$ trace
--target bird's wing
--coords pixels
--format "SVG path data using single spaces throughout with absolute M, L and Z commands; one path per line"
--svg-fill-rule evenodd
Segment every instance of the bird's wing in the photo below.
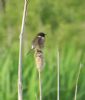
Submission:
M 32 49 L 36 49 L 35 48 L 38 43 L 38 39 L 40 38 L 37 37 L 36 36 L 32 42 Z

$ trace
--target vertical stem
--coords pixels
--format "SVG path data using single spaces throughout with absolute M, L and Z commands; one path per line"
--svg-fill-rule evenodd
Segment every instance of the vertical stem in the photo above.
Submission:
M 59 69 L 60 65 L 59 60 L 59 50 L 57 48 L 57 100 L 59 100 Z
M 20 40 L 19 53 L 19 59 L 18 72 L 18 100 L 22 100 L 22 49 L 23 37 L 24 29 L 25 19 L 27 7 L 27 0 L 25 0 L 23 13 L 22 22 L 20 36 Z
M 81 69 L 81 66 L 83 65 L 80 64 L 79 70 L 76 82 L 75 94 L 74 100 L 76 100 L 77 96 L 77 90 L 79 77 Z
M 40 96 L 40 100 L 42 100 L 42 88 L 41 77 L 41 72 L 39 70 L 39 88 Z

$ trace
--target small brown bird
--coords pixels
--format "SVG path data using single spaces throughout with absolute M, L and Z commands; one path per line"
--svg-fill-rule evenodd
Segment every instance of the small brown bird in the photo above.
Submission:
M 32 42 L 32 44 L 31 48 L 27 54 L 28 54 L 32 51 L 30 50 L 34 50 L 32 49 L 36 50 L 36 49 L 39 50 L 44 48 L 45 36 L 46 34 L 42 32 L 38 33 L 37 35 Z

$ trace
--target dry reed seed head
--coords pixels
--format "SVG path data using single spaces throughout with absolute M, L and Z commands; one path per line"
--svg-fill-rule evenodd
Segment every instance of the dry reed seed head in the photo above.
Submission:
M 36 52 L 35 50 L 35 58 L 36 66 L 38 70 L 38 71 L 42 71 L 43 67 L 44 67 L 44 63 L 43 52 L 41 50 L 37 50 Z

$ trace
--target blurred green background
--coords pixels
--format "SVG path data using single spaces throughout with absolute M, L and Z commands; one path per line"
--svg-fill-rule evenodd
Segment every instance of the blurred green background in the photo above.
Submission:
M 23 58 L 23 100 L 38 100 L 35 98 L 39 97 L 38 78 L 38 73 L 35 65 L 33 52 L 28 56 L 26 55 L 31 46 L 31 42 L 34 37 L 38 32 L 42 31 L 46 33 L 47 34 L 46 39 L 44 52 L 45 62 L 45 67 L 42 73 L 42 84 L 43 100 L 56 100 L 57 98 L 57 47 L 59 48 L 60 52 L 60 100 L 73 100 L 74 98 L 75 85 L 77 77 L 80 64 L 81 62 L 83 65 L 79 79 L 77 100 L 84 100 L 85 98 L 85 70 L 84 66 L 85 62 L 85 52 L 84 54 L 85 48 L 85 0 L 33 0 L 29 0 L 28 9 L 26 19 L 24 35 Z M 22 16 L 24 0 L 0 0 L 0 100 L 17 100 L 17 89 L 18 71 L 19 39 L 19 35 L 20 31 Z

